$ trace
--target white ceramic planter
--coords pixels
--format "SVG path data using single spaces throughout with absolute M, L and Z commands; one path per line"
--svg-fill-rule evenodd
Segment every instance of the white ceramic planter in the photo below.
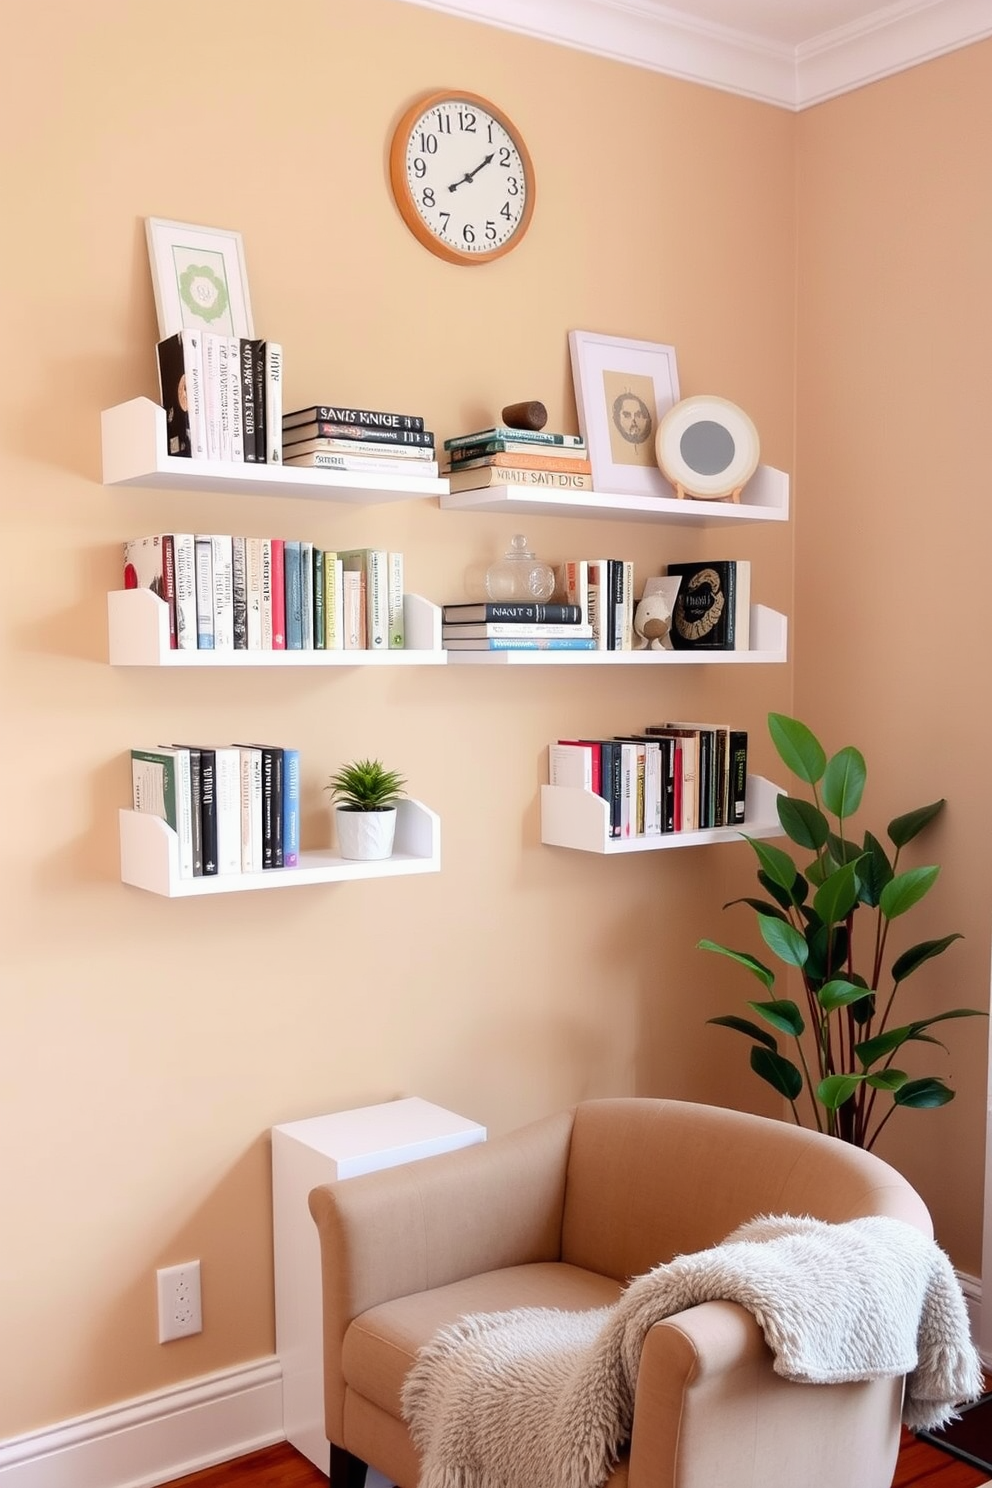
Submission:
M 342 857 L 353 860 L 378 860 L 390 857 L 392 852 L 396 825 L 397 811 L 395 807 L 371 811 L 354 811 L 338 805 L 335 809 L 336 829 L 339 852 Z

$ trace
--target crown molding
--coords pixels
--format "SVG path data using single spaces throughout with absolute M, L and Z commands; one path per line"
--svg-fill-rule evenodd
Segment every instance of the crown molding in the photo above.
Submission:
M 822 34 L 796 48 L 722 25 L 703 21 L 653 0 L 404 0 L 450 14 L 591 53 L 792 110 L 800 110 L 992 35 L 990 0 L 906 0 L 880 7 L 864 20 Z

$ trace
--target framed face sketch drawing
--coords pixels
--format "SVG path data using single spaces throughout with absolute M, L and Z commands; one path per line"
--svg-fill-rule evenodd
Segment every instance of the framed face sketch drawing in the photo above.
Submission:
M 570 330 L 569 345 L 579 426 L 587 445 L 595 490 L 604 493 L 670 497 L 673 491 L 657 466 L 655 444 L 658 427 L 664 415 L 680 398 L 675 348 L 669 345 L 611 337 L 591 332 Z

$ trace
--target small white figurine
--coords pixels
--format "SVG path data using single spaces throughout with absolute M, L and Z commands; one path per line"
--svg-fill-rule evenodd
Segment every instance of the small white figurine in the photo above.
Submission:
M 670 634 L 674 602 L 680 582 L 679 576 L 652 577 L 646 580 L 642 596 L 636 607 L 633 624 L 634 634 L 633 649 L 673 649 Z

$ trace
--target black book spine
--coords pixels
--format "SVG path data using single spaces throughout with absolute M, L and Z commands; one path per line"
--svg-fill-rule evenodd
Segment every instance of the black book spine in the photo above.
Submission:
M 255 463 L 258 458 L 256 444 L 256 406 L 254 386 L 254 342 L 247 338 L 239 338 L 239 379 L 242 410 L 242 420 L 245 461 Z
M 358 409 L 335 405 L 315 405 L 308 408 L 292 411 L 284 414 L 283 427 L 289 428 L 302 423 L 325 422 L 352 424 L 372 428 L 390 428 L 423 431 L 425 426 L 423 417 L 393 412 Z
M 202 787 L 201 760 L 201 751 L 197 748 L 189 748 L 191 796 L 191 826 L 193 869 L 193 877 L 202 876 L 204 872 L 204 860 L 201 815 Z
M 443 623 L 448 624 L 474 624 L 500 621 L 546 623 L 582 623 L 582 609 L 579 605 L 564 603 L 510 603 L 492 602 L 475 605 L 455 605 L 443 607 Z
M 284 752 L 281 747 L 272 749 L 272 790 L 273 812 L 272 824 L 273 834 L 273 868 L 284 868 L 283 817 L 284 795 Z
M 608 576 L 609 598 L 607 609 L 607 650 L 622 650 L 622 640 L 621 617 L 623 612 L 624 576 L 622 560 L 610 559 L 608 563 Z
M 745 730 L 731 730 L 728 739 L 728 800 L 727 825 L 740 825 L 745 821 L 746 811 L 748 737 Z
M 255 339 L 251 342 L 252 350 L 252 372 L 254 407 L 255 439 L 255 462 L 266 463 L 265 369 L 265 342 L 261 339 Z
M 181 332 L 158 343 L 157 348 L 161 403 L 166 413 L 167 437 L 167 448 L 170 456 L 191 457 L 190 427 L 183 346 Z
M 215 779 L 215 751 L 211 749 L 199 749 L 201 780 L 201 807 L 200 812 L 203 849 L 203 872 L 205 876 L 216 875 L 218 871 Z
M 348 439 L 375 445 L 408 445 L 422 447 L 434 447 L 434 432 L 422 430 L 417 431 L 387 427 L 372 428 L 364 425 L 321 421 L 316 421 L 308 424 L 284 426 L 284 446 L 318 438 Z
M 713 827 L 712 786 L 712 733 L 704 729 L 699 731 L 697 777 L 698 815 L 700 829 Z

